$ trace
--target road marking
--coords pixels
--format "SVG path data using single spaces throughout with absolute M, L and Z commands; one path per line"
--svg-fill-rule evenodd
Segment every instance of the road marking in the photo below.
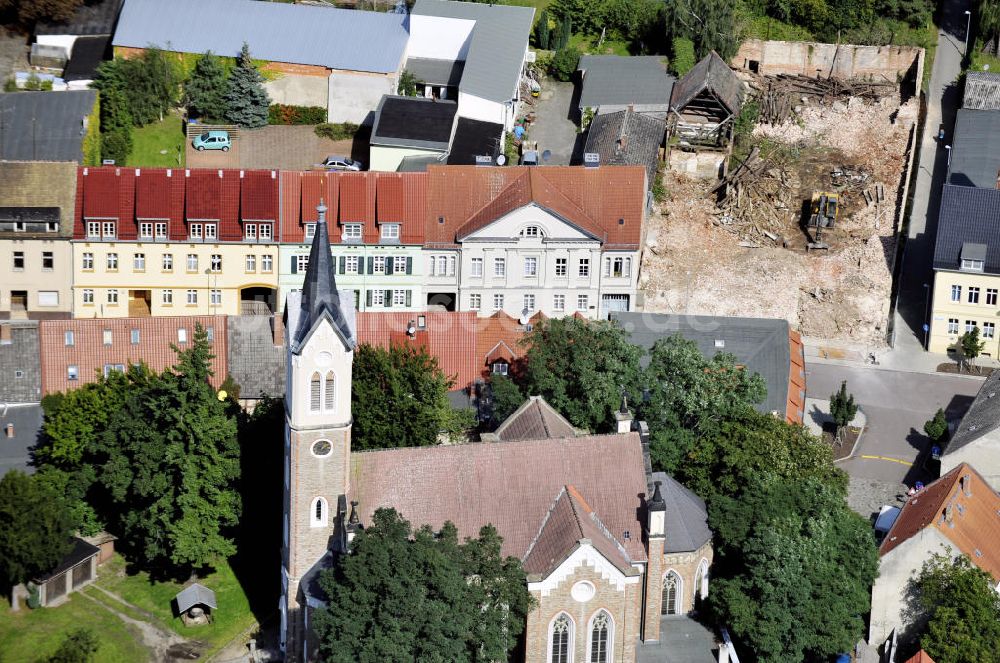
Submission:
M 906 466 L 910 466 L 914 465 L 910 462 L 894 458 L 876 455 L 861 455 L 861 459 L 865 459 L 882 460 L 889 461 L 901 464 Z

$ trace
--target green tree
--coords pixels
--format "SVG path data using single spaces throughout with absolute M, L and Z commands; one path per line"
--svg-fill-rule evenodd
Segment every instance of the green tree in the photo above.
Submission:
M 838 392 L 830 396 L 830 411 L 835 427 L 835 439 L 839 445 L 842 441 L 842 435 L 843 431 L 854 418 L 857 412 L 858 408 L 854 400 L 853 394 L 848 394 L 847 389 L 846 380 L 844 380 Z
M 948 556 L 937 555 L 926 563 L 914 583 L 921 607 L 927 617 L 926 626 L 920 637 L 920 645 L 934 660 L 952 663 L 976 663 L 995 660 L 1000 649 L 1000 597 L 994 589 L 994 580 L 987 572 L 974 565 L 967 556 L 962 555 L 952 559 Z
M 435 357 L 430 356 L 425 349 L 394 343 L 389 349 L 362 344 L 355 351 L 353 366 L 352 401 L 353 426 L 352 431 L 352 448 L 359 450 L 381 448 L 437 445 L 440 434 L 455 435 L 472 426 L 472 414 L 451 409 L 447 394 L 455 382 L 442 372 Z
M 580 51 L 574 46 L 562 46 L 554 55 L 550 63 L 550 73 L 556 80 L 563 81 L 570 81 L 577 69 L 581 55 Z
M 975 366 L 975 361 L 980 355 L 985 347 L 985 342 L 981 338 L 981 332 L 978 326 L 974 326 L 972 330 L 965 333 L 959 338 L 958 346 L 959 364 L 960 371 L 964 363 L 966 369 Z
M 47 663 L 91 663 L 99 647 L 100 642 L 92 630 L 85 628 L 78 628 L 68 634 L 54 654 L 47 659 Z
M 538 49 L 548 49 L 551 36 L 548 13 L 546 9 L 542 9 L 538 18 L 535 28 L 535 44 Z
M 184 85 L 184 94 L 189 111 L 197 117 L 219 121 L 226 115 L 226 107 L 225 95 L 227 87 L 227 82 L 225 70 L 220 59 L 209 50 L 199 58 L 189 78 Z
M 678 78 L 683 77 L 696 63 L 694 42 L 689 38 L 681 36 L 675 36 L 672 41 L 672 59 L 671 57 L 672 70 Z
M 9 470 L 0 481 L 0 574 L 9 587 L 24 582 L 39 574 L 52 570 L 72 548 L 71 539 L 72 524 L 61 495 L 53 492 L 44 484 L 17 470 Z
M 327 607 L 316 612 L 313 624 L 319 639 L 320 657 L 328 663 L 363 663 L 398 660 L 490 662 L 508 660 L 523 628 L 531 603 L 520 562 L 515 557 L 501 558 L 501 539 L 490 525 L 481 529 L 479 538 L 459 543 L 456 528 L 447 522 L 438 534 L 426 526 L 415 530 L 392 509 L 380 509 L 374 514 L 372 526 L 360 532 L 352 543 L 350 555 L 341 557 L 332 569 L 322 572 L 318 582 L 328 598 Z
M 714 49 L 725 61 L 734 56 L 741 38 L 734 31 L 735 22 L 734 18 L 735 0 L 679 0 L 668 7 L 665 20 L 668 33 L 672 39 L 683 37 L 693 41 L 697 58 L 702 59 Z
M 237 426 L 232 403 L 220 401 L 209 382 L 211 353 L 205 330 L 198 324 L 190 350 L 178 351 L 178 365 L 131 393 L 122 408 L 116 412 L 96 448 L 93 461 L 99 465 L 98 479 L 115 511 L 116 527 L 144 564 L 167 570 L 180 571 L 209 567 L 236 552 L 230 532 L 237 522 L 242 508 L 238 488 L 240 472 Z
M 122 91 L 115 87 L 110 87 L 100 92 L 100 105 L 101 150 L 102 158 L 114 160 L 116 164 L 124 164 L 132 150 L 133 144 L 132 130 L 133 120 L 128 104 L 128 99 Z
M 540 395 L 575 426 L 597 432 L 611 431 L 614 426 L 614 413 L 620 405 L 623 387 L 632 397 L 638 392 L 640 349 L 631 343 L 625 331 L 612 322 L 583 320 L 575 316 L 541 321 L 525 339 L 528 349 L 522 387 L 525 394 Z
M 507 376 L 497 374 L 490 377 L 490 384 L 492 389 L 493 405 L 493 413 L 495 422 L 499 424 L 506 420 L 526 400 L 524 395 L 514 380 Z
M 760 474 L 737 495 L 716 498 L 710 504 L 710 525 L 715 533 L 717 561 L 713 565 L 713 586 L 708 605 L 717 623 L 726 623 L 739 644 L 754 654 L 757 661 L 772 663 L 794 663 L 829 659 L 836 652 L 848 651 L 864 631 L 864 614 L 869 610 L 871 586 L 878 572 L 877 549 L 868 522 L 847 508 L 844 491 L 810 478 L 778 479 Z
M 226 112 L 226 120 L 241 127 L 254 128 L 267 125 L 269 102 L 269 98 L 263 86 L 263 78 L 251 58 L 248 45 L 244 43 L 235 67 L 230 75 L 225 96 Z
M 933 444 L 940 445 L 946 438 L 948 431 L 948 423 L 943 409 L 939 408 L 932 419 L 924 423 L 923 430 Z
M 25 26 L 33 26 L 36 22 L 49 21 L 66 21 L 72 18 L 75 12 L 83 2 L 83 0 L 0 0 L 0 15 L 7 15 L 14 18 Z
M 409 71 L 404 69 L 400 76 L 397 89 L 397 94 L 404 96 L 413 97 L 417 96 L 417 92 L 418 82 L 413 74 Z

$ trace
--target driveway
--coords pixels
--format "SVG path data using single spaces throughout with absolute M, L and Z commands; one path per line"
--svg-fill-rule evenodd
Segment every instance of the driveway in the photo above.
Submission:
M 909 219 L 909 229 L 902 262 L 897 309 L 894 323 L 895 349 L 901 353 L 917 353 L 922 351 L 924 335 L 923 326 L 927 320 L 927 291 L 923 284 L 933 284 L 932 262 L 941 192 L 947 169 L 947 151 L 944 144 L 950 144 L 957 110 L 961 103 L 957 80 L 960 74 L 964 48 L 966 18 L 963 12 L 970 7 L 968 0 L 943 0 L 941 26 L 926 101 L 926 121 L 918 155 L 918 172 L 913 188 L 913 202 Z M 946 139 L 942 144 L 936 139 L 938 126 L 944 124 Z
M 316 136 L 313 126 L 303 125 L 294 126 L 274 125 L 258 129 L 241 130 L 238 138 L 234 139 L 232 149 L 227 153 L 219 151 L 197 152 L 188 141 L 186 167 L 195 168 L 227 168 L 304 170 L 312 168 L 328 155 L 347 155 L 368 165 L 369 132 L 363 130 L 352 140 L 334 141 Z
M 536 118 L 528 129 L 527 140 L 537 141 L 539 150 L 543 152 L 547 150 L 551 152 L 550 157 L 543 165 L 569 165 L 573 159 L 579 141 L 582 145 L 582 136 L 575 121 L 578 114 L 575 104 L 575 87 L 573 83 L 556 81 L 547 78 L 542 84 L 541 94 L 534 106 Z
M 912 485 L 917 480 L 928 481 L 928 477 L 921 467 L 928 448 L 927 439 L 923 432 L 923 424 L 932 417 L 938 408 L 944 408 L 950 420 L 957 420 L 965 413 L 982 384 L 982 379 L 963 376 L 908 373 L 875 368 L 853 367 L 815 363 L 807 365 L 807 398 L 827 399 L 839 388 L 841 381 L 847 380 L 847 386 L 866 415 L 867 426 L 854 458 L 838 463 L 851 477 L 888 483 Z

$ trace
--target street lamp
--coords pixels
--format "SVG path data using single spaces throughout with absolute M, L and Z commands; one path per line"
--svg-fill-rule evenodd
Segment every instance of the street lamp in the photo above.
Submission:
M 969 36 L 971 24 L 971 10 L 965 10 L 964 13 L 967 18 L 967 26 L 965 34 L 965 47 L 964 54 L 967 58 L 968 56 Z
M 951 154 L 952 146 L 950 145 L 946 145 L 945 148 L 947 152 L 947 166 L 950 171 Z

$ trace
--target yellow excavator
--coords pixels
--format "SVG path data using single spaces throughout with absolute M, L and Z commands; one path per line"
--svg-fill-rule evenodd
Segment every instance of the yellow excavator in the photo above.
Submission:
M 814 192 L 811 199 L 810 210 L 810 216 L 808 222 L 808 226 L 815 229 L 813 241 L 808 244 L 808 249 L 830 249 L 829 244 L 822 241 L 822 230 L 831 229 L 835 226 L 839 210 L 839 194 L 831 192 Z

